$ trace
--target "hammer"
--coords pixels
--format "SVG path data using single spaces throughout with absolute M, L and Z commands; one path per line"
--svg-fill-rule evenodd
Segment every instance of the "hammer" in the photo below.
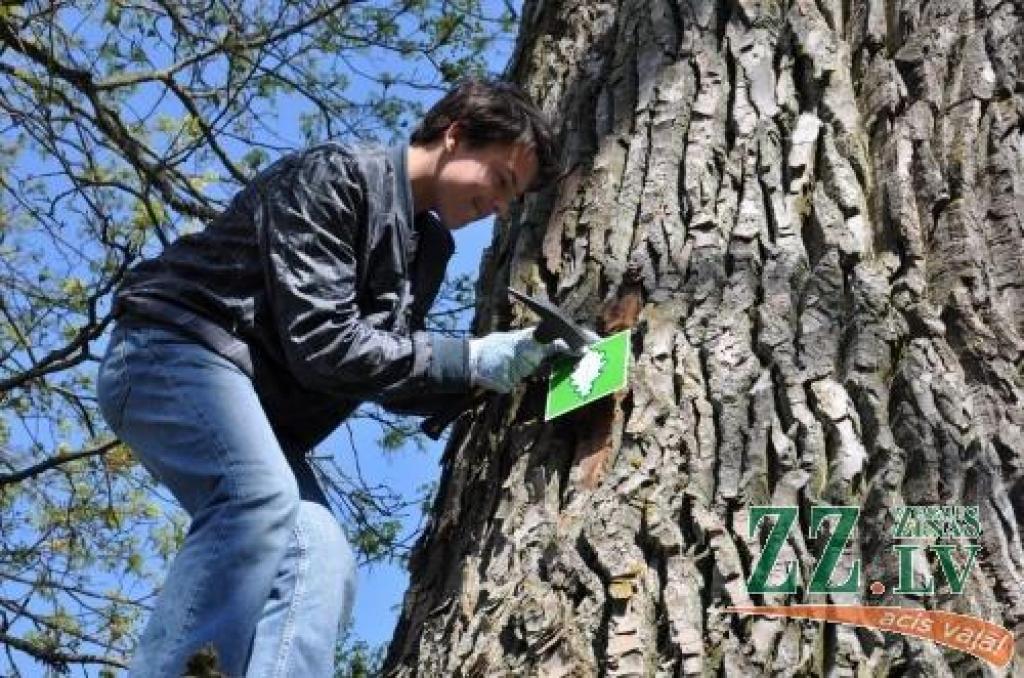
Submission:
M 587 347 L 601 339 L 595 332 L 579 325 L 560 309 L 548 301 L 529 296 L 509 287 L 508 293 L 533 311 L 540 317 L 540 321 L 534 333 L 534 340 L 546 344 L 561 338 L 575 354 L 581 355 Z M 422 421 L 420 428 L 430 439 L 437 440 L 446 427 L 464 412 L 474 408 L 490 394 L 486 390 L 477 388 L 449 408 Z

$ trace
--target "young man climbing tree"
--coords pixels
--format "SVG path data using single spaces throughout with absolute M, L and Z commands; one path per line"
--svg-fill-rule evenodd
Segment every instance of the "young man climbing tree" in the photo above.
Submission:
M 452 230 L 499 211 L 528 190 L 552 180 L 557 170 L 555 142 L 546 120 L 520 90 L 503 82 L 473 80 L 456 87 L 429 111 L 407 146 L 350 148 L 329 143 L 286 156 L 258 175 L 204 231 L 180 238 L 158 257 L 137 265 L 115 297 L 117 323 L 98 376 L 100 406 L 110 426 L 191 515 L 192 523 L 133 658 L 132 676 L 180 676 L 189 657 L 211 643 L 226 674 L 330 676 L 339 623 L 347 619 L 354 595 L 354 557 L 304 456 L 366 400 L 425 414 L 446 395 L 466 394 L 474 385 L 507 393 L 552 353 L 566 350 L 564 344 L 537 344 L 530 328 L 465 340 L 426 332 L 423 325 L 453 250 Z

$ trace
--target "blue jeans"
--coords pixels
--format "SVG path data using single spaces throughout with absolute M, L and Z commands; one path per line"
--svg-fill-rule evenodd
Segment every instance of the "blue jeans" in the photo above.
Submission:
M 117 326 L 99 371 L 98 392 L 101 410 L 111 428 L 158 480 L 167 486 L 192 518 L 188 534 L 170 569 L 155 608 L 134 655 L 130 675 L 165 678 L 182 675 L 189 656 L 211 643 L 216 650 L 221 670 L 229 676 L 331 676 L 339 625 L 348 620 L 354 596 L 356 561 L 307 461 L 300 455 L 284 455 L 247 376 L 231 362 L 174 331 L 160 328 Z

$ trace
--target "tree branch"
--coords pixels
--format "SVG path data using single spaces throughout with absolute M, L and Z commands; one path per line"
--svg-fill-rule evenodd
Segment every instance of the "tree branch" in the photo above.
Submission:
M 61 63 L 50 53 L 42 49 L 33 41 L 21 38 L 8 22 L 0 20 L 0 41 L 45 68 L 48 73 L 58 75 L 85 96 L 95 112 L 92 122 L 123 152 L 125 157 L 158 189 L 166 202 L 180 212 L 193 217 L 209 219 L 216 216 L 217 210 L 202 201 L 203 197 L 191 191 L 200 200 L 190 203 L 175 193 L 171 175 L 183 186 L 190 189 L 189 183 L 174 170 L 165 166 L 154 153 L 131 134 L 121 121 L 119 115 L 103 104 L 90 72 L 72 68 Z M 56 88 L 51 88 L 49 92 L 61 98 L 70 109 L 76 108 L 65 94 Z M 6 64 L 0 64 L 7 74 L 24 79 L 18 70 Z M 155 165 L 145 159 L 144 154 L 158 160 Z
M 64 347 L 51 351 L 31 368 L 15 376 L 0 381 L 0 394 L 3 394 L 32 380 L 53 372 L 64 370 L 86 360 L 89 342 L 101 336 L 113 318 L 109 315 L 99 320 L 97 316 L 97 305 L 100 299 L 106 296 L 119 282 L 127 270 L 129 263 L 127 259 L 104 285 L 91 294 L 87 301 L 87 313 L 88 323 L 80 328 L 72 340 Z
M 11 473 L 0 475 L 0 488 L 35 476 L 64 464 L 81 459 L 104 454 L 118 445 L 119 441 L 115 440 L 97 447 L 71 454 L 55 456 L 22 470 Z
M 45 664 L 54 667 L 63 667 L 69 664 L 99 664 L 119 668 L 128 669 L 128 664 L 123 660 L 101 655 L 68 653 L 41 647 L 19 638 L 11 636 L 5 633 L 0 633 L 0 643 L 25 653 Z

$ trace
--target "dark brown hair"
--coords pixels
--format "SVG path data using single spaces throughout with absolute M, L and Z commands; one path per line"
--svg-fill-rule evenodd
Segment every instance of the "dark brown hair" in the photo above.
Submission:
M 429 110 L 410 138 L 411 144 L 424 145 L 441 138 L 450 125 L 457 122 L 470 148 L 477 148 L 492 143 L 522 143 L 533 148 L 538 160 L 537 177 L 529 188 L 533 190 L 550 184 L 559 178 L 558 146 L 553 129 L 543 114 L 519 87 L 511 83 L 495 80 L 474 78 L 463 81 L 449 92 Z

